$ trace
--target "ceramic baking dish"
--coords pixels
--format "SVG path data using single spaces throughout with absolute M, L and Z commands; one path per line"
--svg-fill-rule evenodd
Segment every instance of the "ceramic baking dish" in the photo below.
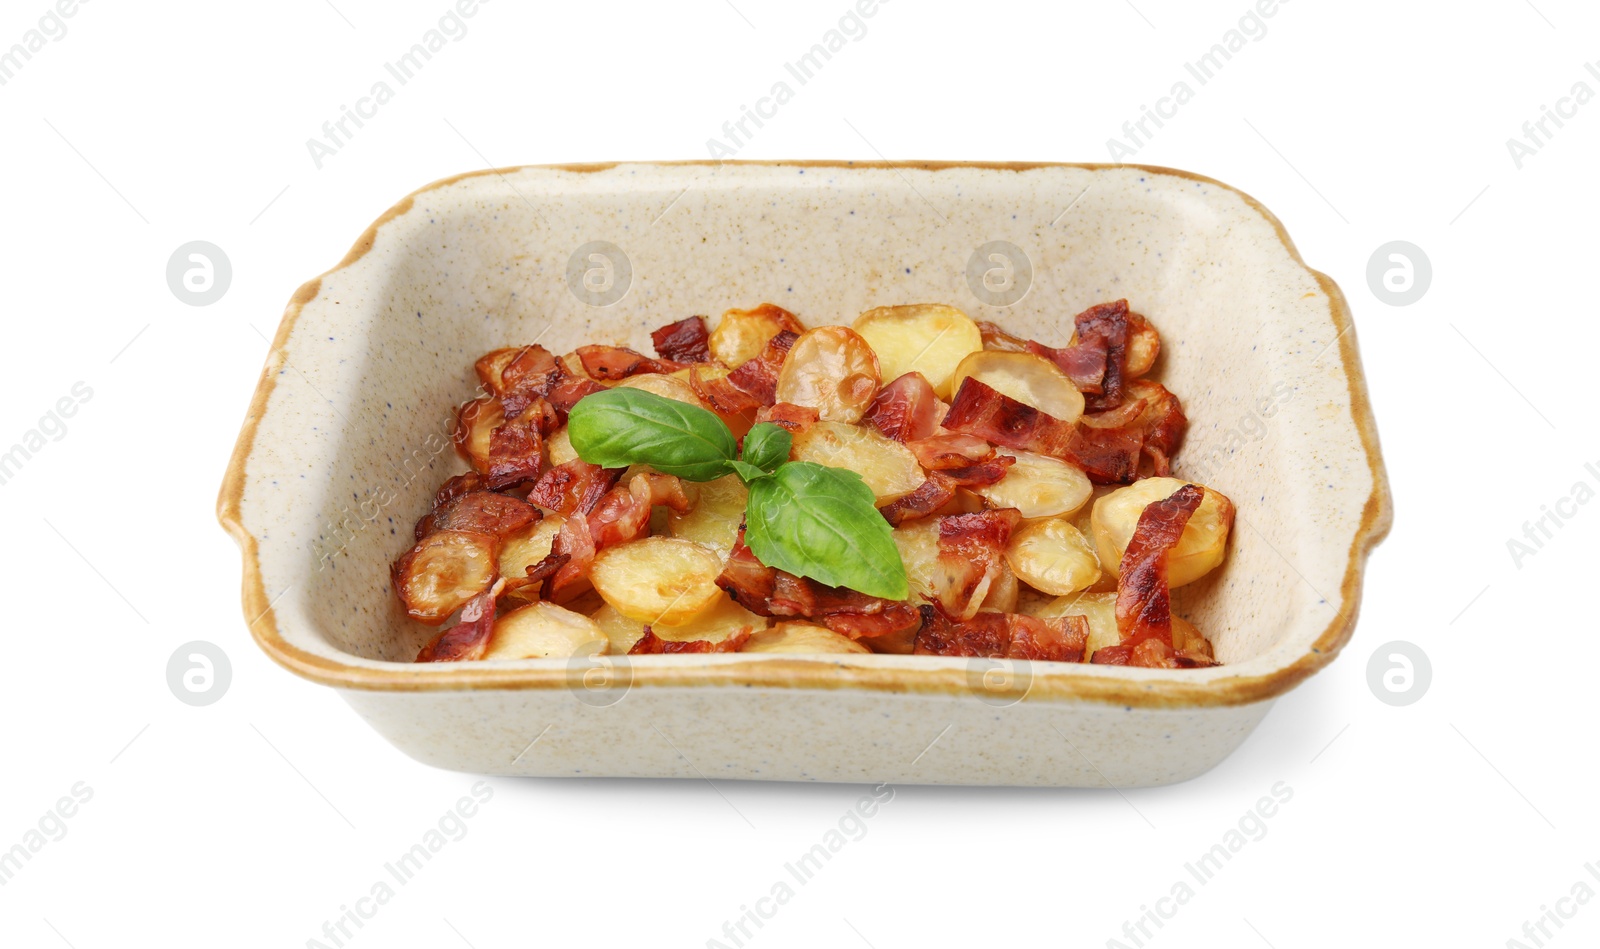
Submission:
M 1177 782 L 1209 770 L 1240 744 L 1279 696 L 1334 659 L 1356 622 L 1365 556 L 1390 525 L 1391 506 L 1349 312 L 1337 285 L 1304 265 L 1277 219 L 1247 195 L 1209 179 L 1161 168 L 1089 165 L 804 162 L 636 164 L 512 168 L 445 179 L 406 197 L 364 233 L 342 262 L 295 293 L 279 328 L 220 493 L 219 518 L 244 549 L 244 614 L 256 643 L 289 671 L 334 688 L 384 737 L 415 759 L 443 768 L 482 773 L 1125 787 Z M 873 305 L 946 302 L 1018 334 L 1064 343 L 1073 314 L 1093 303 L 1125 297 L 1163 332 L 1162 381 L 1182 397 L 1192 424 L 1175 473 L 1213 485 L 1237 501 L 1238 519 L 1225 568 L 1176 592 L 1178 609 L 1210 636 L 1224 665 L 1209 670 L 1160 670 L 912 656 L 790 657 L 733 654 L 418 665 L 408 662 L 432 631 L 405 620 L 389 588 L 388 568 L 438 483 L 465 468 L 447 445 L 454 406 L 473 392 L 472 360 L 493 347 L 537 341 L 559 353 L 587 341 L 649 347 L 648 330 L 673 320 L 772 300 L 814 325 L 846 322 Z

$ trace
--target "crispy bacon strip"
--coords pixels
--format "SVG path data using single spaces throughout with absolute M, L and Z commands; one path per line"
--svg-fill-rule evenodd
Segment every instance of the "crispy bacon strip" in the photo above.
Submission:
M 919 372 L 907 372 L 881 388 L 866 410 L 862 421 L 871 425 L 888 438 L 904 443 L 932 436 L 938 426 L 943 409 L 930 383 Z
M 560 571 L 570 560 L 570 554 L 546 555 L 542 561 L 527 566 L 525 576 L 504 578 L 505 587 L 502 592 L 502 597 L 507 600 L 523 603 L 530 603 L 540 600 L 546 581 Z
M 475 490 L 449 498 L 418 521 L 414 530 L 414 538 L 419 541 L 434 530 L 458 530 L 492 535 L 502 539 L 540 519 L 541 515 L 537 509 L 517 498 L 489 491 Z
M 1156 383 L 1137 380 L 1129 385 L 1131 395 L 1146 406 L 1138 420 L 1144 434 L 1142 451 L 1151 461 L 1154 475 L 1163 477 L 1169 475 L 1171 459 L 1181 445 L 1187 428 L 1187 418 L 1177 397 L 1163 386 Z
M 820 620 L 827 628 L 869 646 L 882 649 L 896 643 L 904 650 L 922 624 L 922 617 L 919 609 L 907 603 L 890 603 L 880 613 L 841 612 L 823 616 Z
M 1014 457 L 997 455 L 991 443 L 975 436 L 962 434 L 943 434 L 908 442 L 907 446 L 916 456 L 922 466 L 932 472 L 937 472 L 957 486 L 970 487 L 994 484 L 1003 478 L 1015 461 Z
M 1047 619 L 1013 614 L 1012 638 L 1007 653 L 1008 658 L 1074 662 L 1082 662 L 1090 629 L 1085 615 L 1072 615 Z
M 561 602 L 587 589 L 587 573 L 597 551 L 590 532 L 588 517 L 573 516 L 567 518 L 553 540 L 551 552 L 537 564 L 528 568 L 528 574 L 545 578 L 542 595 L 545 600 Z
M 448 479 L 439 489 L 435 495 L 432 504 L 433 508 L 438 508 L 453 499 L 470 492 L 482 490 L 484 486 L 483 477 L 475 471 L 468 472 Z
M 744 532 L 743 527 L 716 583 L 739 604 L 759 615 L 781 617 L 823 617 L 847 613 L 869 615 L 882 614 L 899 603 L 863 594 L 843 587 L 831 587 L 761 564 L 744 541 Z
M 1164 664 L 1173 654 L 1170 594 L 1167 576 L 1168 553 L 1179 541 L 1187 523 L 1204 498 L 1204 488 L 1187 483 L 1170 496 L 1147 506 L 1141 515 L 1120 563 L 1116 609 L 1117 625 L 1122 638 L 1120 645 L 1132 647 L 1128 664 Z M 1159 646 L 1142 647 L 1153 640 Z
M 788 430 L 793 434 L 799 434 L 807 430 L 819 420 L 819 414 L 816 409 L 780 402 L 769 406 L 760 407 L 755 416 L 755 423 L 768 422 L 778 425 Z
M 925 517 L 940 509 L 954 498 L 956 482 L 938 472 L 931 472 L 928 478 L 915 491 L 879 508 L 879 512 L 891 526 L 897 526 L 906 521 Z
M 724 378 L 729 384 L 757 399 L 761 405 L 772 405 L 776 400 L 775 396 L 778 374 L 789 351 L 798 337 L 796 332 L 784 330 L 775 335 L 767 344 L 761 355 L 736 368 Z
M 1105 428 L 1079 427 L 1074 433 L 1062 457 L 1084 470 L 1092 482 L 1099 484 L 1130 484 L 1138 478 L 1139 461 L 1144 443 L 1144 434 L 1141 428 Z
M 678 477 L 653 472 L 635 475 L 626 486 L 618 485 L 607 492 L 588 516 L 590 535 L 596 552 L 603 549 L 640 538 L 648 534 L 650 516 L 654 505 L 665 505 L 682 514 L 693 507 Z
M 939 520 L 939 562 L 941 573 L 937 602 L 947 615 L 960 620 L 969 620 L 975 615 L 1004 566 L 1003 555 L 1013 530 L 1022 517 L 1016 509 L 1007 508 L 968 514 L 946 516 Z
M 1058 350 L 1030 340 L 1027 350 L 1053 360 L 1086 395 L 1086 407 L 1092 411 L 1116 408 L 1123 403 L 1126 369 L 1126 352 L 1130 329 L 1127 301 L 1123 299 L 1090 307 L 1075 318 L 1077 341 L 1072 345 Z
M 534 402 L 548 395 L 565 374 L 564 368 L 549 351 L 538 345 L 531 345 L 522 348 L 502 369 L 500 395 L 507 419 L 520 417 Z
M 529 503 L 570 517 L 574 513 L 588 514 L 617 481 L 625 469 L 604 469 L 577 458 L 553 467 L 540 477 L 527 497 Z
M 921 608 L 923 624 L 917 635 L 913 650 L 914 654 L 1081 662 L 1089 633 L 1087 618 L 1083 615 L 1045 619 L 1014 613 L 981 612 L 965 622 L 953 619 L 935 605 L 926 605 Z
M 921 607 L 922 625 L 916 636 L 913 654 L 932 655 L 999 658 L 1005 656 L 1012 640 L 1008 613 L 978 613 L 964 621 L 954 619 L 936 605 L 929 604 Z
M 994 322 L 981 321 L 976 324 L 980 331 L 983 349 L 991 351 L 1012 352 L 1029 352 L 1030 341 L 1012 335 L 1006 332 Z
M 761 408 L 763 404 L 760 399 L 735 385 L 725 376 L 712 378 L 703 375 L 698 367 L 691 367 L 689 381 L 692 388 L 715 411 L 723 415 L 738 415 Z
M 495 599 L 505 584 L 500 580 L 494 586 L 473 598 L 463 607 L 458 624 L 446 630 L 419 652 L 415 662 L 467 661 L 481 658 L 488 646 L 495 618 Z
M 487 483 L 489 487 L 496 490 L 539 478 L 544 456 L 543 439 L 539 418 L 530 412 L 531 416 L 504 423 L 491 433 Z M 546 404 L 539 398 L 539 404 Z
M 728 653 L 740 651 L 752 635 L 749 631 L 739 632 L 720 642 L 713 642 L 705 640 L 681 641 L 664 640 L 656 636 L 650 627 L 646 625 L 643 637 L 630 648 L 629 655 L 687 654 L 700 653 Z
M 709 346 L 709 332 L 702 316 L 693 316 L 664 326 L 652 332 L 651 336 L 654 349 L 661 359 L 679 363 L 706 363 L 714 361 Z
M 958 391 L 943 424 L 950 431 L 973 435 L 995 444 L 1058 457 L 1066 457 L 1076 429 L 1074 425 L 1049 415 L 999 392 L 973 377 L 967 377 Z
M 629 348 L 599 345 L 584 345 L 575 350 L 586 373 L 594 379 L 604 381 L 617 381 L 633 375 L 647 373 L 669 373 L 685 367 L 675 362 L 652 359 Z

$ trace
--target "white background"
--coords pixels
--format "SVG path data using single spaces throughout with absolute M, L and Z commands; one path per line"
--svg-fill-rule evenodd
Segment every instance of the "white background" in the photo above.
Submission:
M 368 889 L 477 779 L 413 764 L 376 736 L 334 694 L 275 667 L 249 641 L 239 608 L 239 557 L 212 514 L 220 477 L 284 302 L 299 283 L 334 264 L 372 219 L 417 185 L 491 164 L 706 157 L 706 144 L 848 10 L 847 0 L 490 4 L 319 171 L 304 145 L 445 14 L 448 0 L 128 4 L 95 0 L 0 88 L 5 353 L 0 448 L 20 439 L 79 380 L 94 394 L 0 491 L 6 603 L 0 851 L 17 842 L 78 781 L 94 796 L 0 891 L 0 943 L 31 946 L 303 946 Z M 1600 488 L 1600 442 L 1592 417 L 1599 102 L 1583 105 L 1519 171 L 1505 143 L 1588 74 L 1600 14 L 1576 0 L 1492 0 L 1449 4 L 1292 1 L 1131 160 L 1199 171 L 1251 192 L 1281 217 L 1309 263 L 1330 274 L 1351 298 L 1396 501 L 1395 530 L 1372 559 L 1360 627 L 1340 660 L 1284 699 L 1238 753 L 1203 778 L 1140 792 L 906 787 L 747 944 L 900 947 L 1003 943 L 1102 946 L 1159 898 L 1278 781 L 1294 798 L 1147 946 L 1501 946 L 1570 891 L 1599 857 L 1590 729 L 1599 504 L 1565 504 L 1580 480 Z M 864 788 L 727 782 L 492 780 L 493 799 L 347 946 L 705 945 L 840 819 Z M 1108 161 L 1106 141 L 1168 89 L 1248 11 L 1247 0 L 941 3 L 894 0 L 737 157 Z M 221 302 L 199 309 L 177 300 L 164 279 L 168 255 L 188 240 L 214 241 L 232 258 L 233 283 Z M 180 705 L 165 682 L 169 654 L 200 638 L 232 657 L 232 688 L 211 707 Z M 1421 246 L 1433 263 L 1433 286 L 1414 306 L 1388 307 L 1367 285 L 1368 256 L 1397 238 Z M 1417 704 L 1391 708 L 1368 689 L 1367 660 L 1390 640 L 1414 642 L 1432 659 L 1432 686 Z M 1557 503 L 1574 514 L 1540 551 L 1515 563 L 1506 543 Z M 48 0 L 4 0 L 0 51 L 34 28 Z M 1594 945 L 1600 906 L 1566 903 L 1577 914 L 1545 944 Z

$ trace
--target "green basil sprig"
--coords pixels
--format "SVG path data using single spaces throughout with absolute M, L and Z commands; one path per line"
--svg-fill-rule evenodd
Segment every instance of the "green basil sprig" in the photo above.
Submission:
M 749 486 L 745 541 L 763 564 L 831 586 L 845 587 L 873 596 L 903 601 L 910 594 L 906 573 L 887 521 L 876 511 L 874 494 L 857 473 L 808 462 L 788 461 L 793 439 L 785 428 L 769 423 L 757 424 L 745 435 L 742 454 L 729 428 L 711 411 L 637 389 L 615 388 L 584 397 L 573 406 L 568 423 L 569 440 L 582 461 L 611 468 L 640 464 L 692 481 L 706 482 L 733 473 Z

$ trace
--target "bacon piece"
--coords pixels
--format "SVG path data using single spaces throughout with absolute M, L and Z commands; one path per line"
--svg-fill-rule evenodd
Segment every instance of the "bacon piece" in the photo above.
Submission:
M 932 386 L 920 372 L 907 372 L 881 388 L 865 412 L 862 421 L 871 425 L 888 438 L 904 443 L 932 436 L 939 424 L 942 407 Z
M 980 331 L 983 349 L 991 351 L 1012 352 L 1030 352 L 1030 341 L 1009 334 L 996 324 L 991 322 L 981 321 L 976 324 Z
M 957 486 L 969 487 L 990 485 L 1000 481 L 1015 462 L 1015 458 L 1008 456 L 998 456 L 990 442 L 972 435 L 958 434 L 943 434 L 908 442 L 907 446 L 916 456 L 923 467 L 944 477 Z
M 922 624 L 922 616 L 917 608 L 907 603 L 890 603 L 880 613 L 842 612 L 821 616 L 821 621 L 827 628 L 879 650 L 892 651 L 895 644 L 905 650 Z
M 414 532 L 417 541 L 436 530 L 458 530 L 492 535 L 502 539 L 541 518 L 540 512 L 522 500 L 490 491 L 477 490 L 456 496 L 439 505 L 417 522 Z
M 524 577 L 514 577 L 504 578 L 505 586 L 501 595 L 506 599 L 523 603 L 531 603 L 539 600 L 546 580 L 558 573 L 571 559 L 570 553 L 548 555 L 537 563 L 527 565 Z
M 1131 645 L 1120 645 L 1106 646 L 1096 650 L 1090 660 L 1092 664 L 1103 664 L 1124 666 L 1128 665 L 1133 649 Z
M 1081 662 L 1090 630 L 1086 615 L 1071 615 L 1049 619 L 1013 614 L 1012 638 L 1006 654 L 1010 658 L 1073 662 Z
M 779 373 L 790 349 L 798 337 L 797 333 L 785 329 L 769 340 L 761 355 L 736 368 L 725 377 L 728 383 L 757 399 L 761 405 L 772 405 L 776 400 L 776 387 Z
M 830 587 L 762 564 L 745 543 L 742 527 L 716 583 L 743 607 L 759 615 L 781 617 L 821 617 L 850 613 L 868 615 L 881 614 L 900 604 L 841 587 Z
M 723 571 L 717 578 L 717 585 L 725 591 L 743 607 L 761 615 L 774 616 L 767 604 L 775 592 L 778 571 L 762 564 L 744 542 L 744 531 L 741 526 L 734 546 L 725 562 Z
M 970 620 L 978 611 L 989 590 L 1004 568 L 1003 555 L 1013 530 L 1021 518 L 1020 511 L 1009 508 L 968 514 L 947 516 L 939 520 L 938 560 L 941 570 L 937 602 L 945 613 L 958 620 Z
M 652 332 L 651 337 L 655 351 L 662 359 L 680 363 L 708 363 L 713 361 L 709 346 L 709 332 L 702 316 L 693 316 L 664 326 Z
M 691 367 L 689 380 L 692 388 L 715 412 L 724 415 L 739 415 L 762 407 L 762 401 L 732 383 L 727 376 L 708 378 L 701 373 L 698 367 Z
M 1131 394 L 1146 405 L 1137 422 L 1143 430 L 1143 454 L 1151 460 L 1154 475 L 1164 477 L 1170 473 L 1170 460 L 1181 445 L 1187 428 L 1187 418 L 1177 397 L 1163 386 L 1155 383 L 1135 380 L 1129 387 Z
M 819 420 L 818 410 L 789 403 L 778 402 L 772 405 L 759 408 L 755 417 L 755 423 L 768 422 L 778 425 L 788 430 L 793 434 L 799 434 L 807 430 Z
M 487 478 L 487 484 L 492 489 L 499 489 L 539 478 L 544 456 L 543 439 L 539 417 L 520 418 L 497 427 L 491 434 Z
M 1075 318 L 1076 342 L 1069 347 L 1054 349 L 1035 342 L 1028 342 L 1028 350 L 1055 362 L 1086 395 L 1086 408 L 1093 411 L 1117 408 L 1123 403 L 1126 372 L 1127 343 L 1131 331 L 1127 301 L 1123 299 L 1090 307 Z
M 605 387 L 591 379 L 573 374 L 564 374 L 561 380 L 552 388 L 547 397 L 548 402 L 563 422 L 576 403 L 584 397 L 596 393 L 606 391 Z
M 1065 459 L 1076 430 L 1074 425 L 1049 415 L 999 392 L 970 375 L 962 384 L 943 422 L 944 427 L 950 431 L 973 435 L 992 443 Z
M 740 651 L 752 634 L 748 631 L 741 631 L 720 642 L 713 642 L 705 640 L 681 641 L 664 640 L 656 636 L 650 626 L 646 626 L 643 635 L 629 650 L 629 655 L 689 654 L 700 653 L 728 653 Z
M 914 654 L 1077 662 L 1081 661 L 1089 633 L 1087 617 L 1071 616 L 1047 620 L 1016 613 L 982 612 L 965 621 L 953 619 L 934 604 L 921 607 L 923 624 L 917 635 L 913 650 Z
M 522 348 L 501 370 L 501 390 L 496 393 L 501 397 L 507 418 L 518 418 L 537 400 L 547 396 L 565 374 L 565 370 L 553 354 L 541 346 L 531 345 Z
M 545 579 L 542 594 L 545 601 L 562 602 L 588 588 L 587 574 L 597 552 L 589 529 L 589 518 L 575 516 L 567 518 L 553 540 L 551 552 L 542 561 L 526 569 L 530 578 L 537 576 Z
M 1167 568 L 1168 554 L 1181 538 L 1184 528 L 1204 497 L 1204 488 L 1186 483 L 1170 496 L 1147 506 L 1141 516 L 1120 562 L 1116 610 L 1117 626 L 1122 638 L 1120 645 L 1135 647 L 1129 658 L 1129 664 L 1150 664 L 1159 657 L 1163 662 L 1172 656 L 1172 626 Z M 1150 640 L 1165 646 L 1165 653 L 1157 657 L 1158 649 L 1151 647 L 1140 653 L 1139 647 Z
M 891 526 L 897 526 L 906 521 L 925 517 L 940 509 L 954 498 L 956 482 L 938 472 L 933 472 L 915 491 L 879 508 L 879 512 Z
M 1128 427 L 1138 422 L 1148 405 L 1142 398 L 1131 401 L 1126 401 L 1118 408 L 1096 413 L 1088 413 L 1080 416 L 1079 423 L 1088 428 L 1109 430 Z
M 439 489 L 433 499 L 432 506 L 436 508 L 464 494 L 483 489 L 484 484 L 483 477 L 475 471 L 468 472 L 448 479 Z
M 590 537 L 596 551 L 647 536 L 653 505 L 665 505 L 681 513 L 687 512 L 692 506 L 678 477 L 657 473 L 642 473 L 634 476 L 626 487 L 619 485 L 608 490 L 588 516 Z
M 1144 432 L 1138 428 L 1102 428 L 1080 427 L 1074 433 L 1062 457 L 1084 470 L 1092 482 L 1099 484 L 1130 484 L 1138 478 L 1139 461 L 1144 443 Z
M 1005 656 L 1011 641 L 1011 627 L 1008 613 L 977 613 L 966 621 L 955 620 L 934 604 L 921 606 L 922 625 L 916 636 L 913 653 L 920 655 L 932 655 L 999 658 Z
M 503 581 L 475 597 L 463 607 L 459 623 L 442 633 L 419 652 L 415 662 L 437 662 L 474 660 L 482 657 L 491 638 L 495 616 L 495 599 L 503 586 Z
M 585 345 L 577 348 L 576 352 L 586 373 L 595 380 L 613 381 L 644 373 L 669 373 L 685 367 L 675 362 L 652 359 L 629 348 L 598 345 Z
M 575 513 L 588 514 L 626 469 L 604 469 L 576 458 L 552 468 L 539 478 L 526 498 L 531 504 L 569 517 Z

